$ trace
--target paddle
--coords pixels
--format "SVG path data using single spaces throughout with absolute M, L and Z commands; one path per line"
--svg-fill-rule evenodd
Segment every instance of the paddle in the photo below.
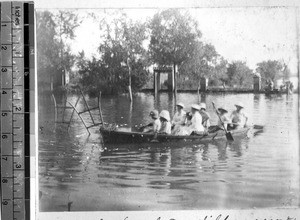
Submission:
M 155 132 L 153 137 L 151 141 L 149 142 L 159 142 L 157 138 L 158 133 L 156 132 Z
M 153 123 L 149 123 L 149 124 L 143 126 L 139 128 L 139 130 L 141 133 L 144 129 L 145 128 L 151 126 L 153 126 Z M 153 137 L 151 141 L 149 142 L 159 142 L 157 139 L 157 137 L 158 133 L 156 132 L 155 132 Z
M 224 129 L 226 136 L 227 140 L 234 141 L 232 134 L 229 132 L 227 132 L 227 130 L 224 125 L 223 121 L 222 121 L 218 111 L 215 106 L 214 102 L 212 102 L 212 104 L 214 108 L 215 109 L 220 121 L 222 122 L 222 125 Z
M 139 131 L 143 131 L 145 128 L 153 125 L 153 123 L 149 123 L 149 124 L 142 126 L 138 128 Z

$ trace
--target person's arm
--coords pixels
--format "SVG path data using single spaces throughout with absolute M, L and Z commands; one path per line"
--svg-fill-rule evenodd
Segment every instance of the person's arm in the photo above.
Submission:
M 153 132 L 155 133 L 159 132 L 159 131 L 161 127 L 160 125 L 159 127 L 159 125 L 156 120 L 153 125 Z
M 207 119 L 206 123 L 206 127 L 209 128 L 210 126 L 210 119 Z
M 164 125 L 164 127 L 163 125 L 159 133 L 164 134 L 171 134 L 171 123 L 170 122 L 166 122 Z
M 180 125 L 182 125 L 186 124 L 186 115 L 185 114 L 182 116 L 181 117 Z

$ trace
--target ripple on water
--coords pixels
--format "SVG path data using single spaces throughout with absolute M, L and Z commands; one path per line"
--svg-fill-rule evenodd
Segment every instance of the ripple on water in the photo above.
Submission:
M 297 113 L 298 109 L 297 96 L 290 98 L 284 96 L 280 99 L 266 99 L 264 95 L 243 94 L 235 95 L 222 95 L 208 94 L 206 98 L 206 103 L 215 102 L 217 106 L 224 105 L 231 111 L 234 107 L 232 103 L 244 101 L 249 115 L 253 124 L 265 124 L 265 130 L 257 136 L 251 138 L 237 139 L 232 143 L 217 141 L 208 144 L 198 145 L 184 144 L 180 146 L 165 146 L 145 147 L 131 145 L 115 146 L 109 149 L 101 145 L 101 135 L 94 131 L 90 137 L 79 122 L 74 122 L 68 134 L 62 125 L 54 125 L 47 122 L 53 120 L 53 115 L 48 106 L 41 106 L 40 113 L 43 117 L 41 126 L 45 127 L 39 141 L 39 183 L 43 196 L 40 202 L 42 211 L 66 211 L 66 205 L 69 201 L 73 201 L 72 210 L 151 210 L 184 209 L 221 209 L 281 207 L 291 207 L 299 205 L 299 165 Z M 131 125 L 146 123 L 149 118 L 149 110 L 156 106 L 160 109 L 167 108 L 173 113 L 172 105 L 174 100 L 166 94 L 162 93 L 160 99 L 154 100 L 152 95 L 139 94 L 134 99 L 135 106 L 131 109 L 126 97 L 103 98 L 102 103 L 103 114 L 105 121 Z M 179 93 L 177 98 L 188 106 L 198 100 L 197 95 L 191 94 Z M 211 115 L 213 124 L 217 121 L 217 117 L 213 111 L 212 106 L 208 104 L 208 110 Z M 97 103 L 95 99 L 88 99 L 89 106 L 93 106 Z

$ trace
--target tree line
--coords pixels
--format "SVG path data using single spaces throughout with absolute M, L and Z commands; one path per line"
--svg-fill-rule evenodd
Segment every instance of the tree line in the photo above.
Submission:
M 99 25 L 100 32 L 97 56 L 90 58 L 86 56 L 84 50 L 75 55 L 71 50 L 70 46 L 75 38 L 75 31 L 81 24 L 84 18 L 79 16 L 75 11 L 41 11 L 37 12 L 37 45 L 38 73 L 39 86 L 44 88 L 50 84 L 61 80 L 62 73 L 69 72 L 71 83 L 79 85 L 85 90 L 91 93 L 103 92 L 109 94 L 117 94 L 129 91 L 127 85 L 131 85 L 133 91 L 139 91 L 152 79 L 151 70 L 154 66 L 161 67 L 169 66 L 177 67 L 176 79 L 178 88 L 187 88 L 196 87 L 201 77 L 208 77 L 210 86 L 222 86 L 245 88 L 251 88 L 253 83 L 253 71 L 242 61 L 229 62 L 217 52 L 214 46 L 203 42 L 202 35 L 197 22 L 187 10 L 169 9 L 159 11 L 151 18 L 146 21 L 132 20 L 122 10 L 106 11 L 99 15 L 94 13 L 85 15 L 93 18 Z M 281 77 L 289 78 L 290 71 L 285 63 L 275 60 L 269 60 L 258 63 L 255 72 L 261 75 L 263 82 L 270 79 L 274 81 Z

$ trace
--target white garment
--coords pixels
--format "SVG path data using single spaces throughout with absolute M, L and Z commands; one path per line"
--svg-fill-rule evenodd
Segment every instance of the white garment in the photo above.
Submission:
M 204 130 L 204 128 L 202 124 L 202 117 L 201 115 L 197 110 L 192 117 L 191 122 L 191 123 L 190 127 L 192 131 L 199 132 L 203 132 Z
M 180 112 L 177 111 L 174 116 L 172 122 L 173 125 L 183 125 L 185 123 L 186 119 L 186 112 L 184 110 L 180 110 L 182 111 Z
M 160 127 L 159 133 L 171 134 L 171 123 L 167 121 L 161 123 L 161 129 Z
M 210 116 L 208 112 L 202 110 L 201 112 L 200 110 L 200 113 L 202 117 L 202 125 L 207 129 L 209 126 L 210 128 Z
M 159 119 L 155 119 L 153 123 L 153 132 L 159 132 L 159 131 L 161 128 L 161 121 Z
M 226 113 L 222 115 L 220 115 L 220 118 L 218 122 L 218 126 L 222 129 L 224 129 L 222 123 L 223 122 L 224 123 L 224 127 L 227 129 L 228 122 L 229 124 L 231 121 L 227 115 Z M 220 120 L 221 118 L 221 122 Z
M 237 127 L 243 128 L 245 126 L 248 119 L 247 114 L 243 112 L 243 110 L 239 112 L 238 113 L 236 109 L 235 111 L 232 112 L 231 117 L 232 123 L 236 124 L 239 126 Z

